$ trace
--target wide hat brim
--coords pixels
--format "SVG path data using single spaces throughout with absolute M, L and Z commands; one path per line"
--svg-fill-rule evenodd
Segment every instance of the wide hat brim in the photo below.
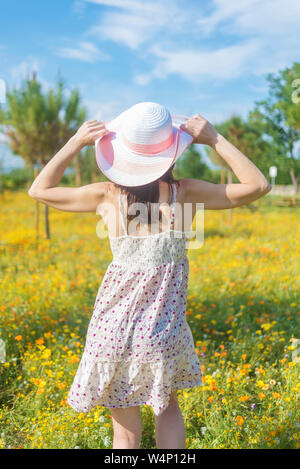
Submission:
M 172 124 L 174 136 L 174 140 L 172 145 L 168 149 L 156 154 L 146 155 L 137 152 L 127 147 L 124 143 L 119 131 L 122 127 L 122 122 L 126 115 L 126 110 L 115 119 L 105 124 L 110 133 L 95 141 L 95 145 L 96 161 L 99 168 L 108 179 L 118 184 L 126 186 L 139 186 L 148 184 L 158 179 L 165 174 L 172 165 L 177 161 L 187 148 L 193 141 L 193 137 L 179 127 L 186 120 L 176 117 L 172 118 Z

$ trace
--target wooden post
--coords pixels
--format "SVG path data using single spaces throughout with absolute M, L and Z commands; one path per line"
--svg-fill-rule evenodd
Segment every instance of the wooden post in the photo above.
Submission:
M 81 186 L 81 161 L 80 156 L 81 155 L 77 154 L 74 159 L 75 177 L 75 181 L 77 187 Z
M 221 169 L 221 172 L 220 183 L 223 184 L 225 183 L 225 170 L 223 169 Z
M 98 179 L 97 176 L 98 176 L 95 170 L 93 168 L 92 173 L 92 183 L 96 183 Z
M 45 204 L 45 221 L 46 237 L 48 239 L 50 239 L 50 233 L 49 216 L 49 209 L 48 205 Z
M 40 202 L 36 201 L 35 214 L 35 220 L 36 238 L 36 247 L 38 250 L 39 240 L 39 203 Z M 38 173 L 38 169 L 36 168 L 34 168 L 34 179 L 37 177 Z
M 231 168 L 228 168 L 227 176 L 227 180 L 228 184 L 231 184 L 233 181 L 233 177 Z M 233 210 L 231 207 L 229 210 L 229 219 L 228 219 L 230 226 L 232 223 Z

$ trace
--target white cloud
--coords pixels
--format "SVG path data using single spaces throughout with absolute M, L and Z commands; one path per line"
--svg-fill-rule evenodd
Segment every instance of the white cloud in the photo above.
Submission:
M 30 56 L 30 57 L 25 58 L 18 64 L 12 67 L 10 71 L 11 78 L 13 86 L 19 86 L 25 80 L 32 77 L 33 73 L 35 73 L 39 82 L 42 86 L 44 92 L 48 92 L 52 88 L 54 87 L 54 83 L 47 80 L 41 75 L 41 70 L 43 66 L 43 61 Z
M 90 29 L 90 34 L 94 35 L 101 39 L 109 39 L 133 49 L 137 49 L 145 43 L 150 42 L 159 34 L 163 35 L 167 33 L 181 31 L 186 17 L 185 11 L 179 8 L 176 1 L 166 0 L 141 1 L 133 0 L 85 0 L 88 2 L 110 7 L 110 10 L 102 12 L 99 23 Z M 116 8 L 122 11 L 115 11 Z
M 37 73 L 39 69 L 39 63 L 37 59 L 29 57 L 29 58 L 22 60 L 18 65 L 14 66 L 11 70 L 11 75 L 14 80 L 22 80 L 33 74 L 34 72 Z
M 108 60 L 110 57 L 105 53 L 99 50 L 93 43 L 89 42 L 79 42 L 78 47 L 67 47 L 58 49 L 56 52 L 57 55 L 64 58 L 71 59 L 79 60 L 91 63 L 95 62 L 99 60 Z
M 75 1 L 72 6 L 72 11 L 73 9 L 74 13 L 78 14 L 79 16 L 83 16 L 83 14 L 85 10 L 85 6 L 86 6 L 84 1 L 82 0 L 75 0 Z
M 89 117 L 92 119 L 96 119 L 104 122 L 109 120 L 113 118 L 119 114 L 123 110 L 121 108 L 122 104 L 118 101 L 112 100 L 113 101 L 104 102 L 100 100 L 94 100 L 85 100 L 84 103 L 87 108 Z
M 169 6 L 169 0 L 160 1 L 158 0 L 151 0 L 153 1 L 145 0 L 144 1 L 138 0 L 84 0 L 88 3 L 92 3 L 114 8 L 119 8 L 124 10 L 128 10 L 132 12 L 136 12 L 148 14 L 160 13 L 165 9 L 168 4 Z
M 247 9 L 247 10 L 251 7 L 253 7 L 260 2 L 261 4 L 261 0 L 214 0 L 211 2 L 214 6 L 213 14 L 202 16 L 201 15 L 197 22 L 201 26 L 201 30 L 204 34 L 208 34 L 214 31 L 215 28 L 221 23 L 227 20 L 231 20 L 241 14 Z
M 88 108 L 88 118 L 106 121 L 114 118 L 122 112 L 138 102 L 146 101 L 150 99 L 145 99 L 145 94 L 140 89 L 133 85 L 128 84 L 128 85 L 120 83 L 120 85 L 114 88 L 113 93 L 112 92 L 111 84 L 108 82 L 101 83 L 101 87 L 97 85 L 89 89 L 89 98 L 85 99 L 83 104 Z
M 298 57 L 299 41 L 296 33 L 300 20 L 299 0 L 232 0 L 211 0 L 201 9 L 196 2 L 177 0 L 85 0 L 85 4 L 92 3 L 104 7 L 99 9 L 100 17 L 86 34 L 94 36 L 99 40 L 110 40 L 131 49 L 143 63 L 147 62 L 147 68 L 153 63 L 153 70 L 147 73 L 143 68 L 135 71 L 133 82 L 141 87 L 146 85 L 155 78 L 165 78 L 172 74 L 178 75 L 189 81 L 196 81 L 200 79 L 226 80 L 248 74 L 264 75 L 290 65 Z M 212 42 L 209 34 L 215 40 Z M 226 45 L 222 46 L 222 39 Z
M 127 46 L 132 49 L 136 49 L 144 42 L 150 39 L 152 33 L 149 34 L 148 26 L 152 23 L 137 15 L 128 15 L 124 13 L 119 14 L 115 13 L 107 15 L 103 22 L 93 27 L 90 32 L 94 35 L 102 39 L 109 39 Z
M 141 73 L 143 74 L 139 74 L 133 77 L 133 81 L 137 84 L 142 86 L 146 85 L 151 81 L 152 77 L 151 73 L 147 74 L 145 73 Z
M 152 77 L 165 78 L 170 74 L 175 73 L 189 80 L 197 82 L 201 78 L 206 79 L 225 80 L 241 76 L 249 67 L 249 62 L 255 58 L 260 46 L 259 42 L 254 39 L 242 44 L 235 45 L 213 50 L 181 50 L 165 51 L 162 47 L 157 45 L 152 47 L 151 51 L 159 60 L 155 68 L 152 73 Z
M 204 33 L 212 33 L 221 27 L 224 31 L 233 34 L 247 35 L 250 33 L 254 33 L 264 37 L 272 35 L 287 35 L 291 36 L 299 29 L 300 13 L 299 0 L 263 0 L 213 0 L 214 9 L 212 14 L 208 15 L 201 15 L 198 21 Z

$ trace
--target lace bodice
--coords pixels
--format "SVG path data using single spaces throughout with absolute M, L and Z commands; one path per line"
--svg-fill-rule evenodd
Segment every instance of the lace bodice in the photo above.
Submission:
M 113 255 L 113 263 L 125 265 L 130 269 L 143 268 L 149 268 L 172 262 L 176 262 L 186 257 L 188 248 L 189 236 L 189 232 L 174 230 L 175 212 L 177 193 L 176 185 L 173 183 L 173 198 L 171 210 L 171 214 L 170 229 L 159 233 L 145 236 L 132 236 L 125 234 L 124 236 L 114 237 L 110 236 L 110 244 Z M 121 191 L 119 191 L 119 208 L 121 221 L 124 232 L 126 232 L 123 209 L 122 206 Z

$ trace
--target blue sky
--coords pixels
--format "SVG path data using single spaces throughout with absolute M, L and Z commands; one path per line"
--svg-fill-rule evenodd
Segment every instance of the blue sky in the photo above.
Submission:
M 28 72 L 34 69 L 46 89 L 55 83 L 59 69 L 66 82 L 68 88 L 79 87 L 90 117 L 106 121 L 139 101 L 153 101 L 162 103 L 173 113 L 188 115 L 200 113 L 215 123 L 230 117 L 233 113 L 245 116 L 255 101 L 263 99 L 267 92 L 266 74 L 286 67 L 299 60 L 300 0 L 78 0 L 25 0 L 6 0 L 0 2 L 0 78 L 10 85 L 18 85 Z M 9 158 L 5 155 L 4 166 L 18 165 L 18 158 Z

